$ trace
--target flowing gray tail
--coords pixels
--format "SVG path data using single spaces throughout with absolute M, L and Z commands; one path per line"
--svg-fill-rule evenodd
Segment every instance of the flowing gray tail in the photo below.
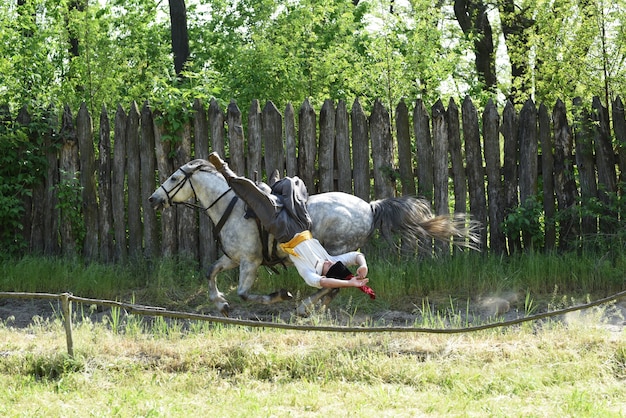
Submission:
M 433 238 L 447 242 L 451 242 L 457 246 L 480 250 L 480 223 L 472 220 L 468 214 L 456 213 L 449 215 L 433 215 L 428 201 L 411 196 L 403 196 L 378 200 L 369 202 L 374 214 L 374 228 L 379 229 L 384 238 L 393 243 L 393 235 L 399 235 L 403 242 L 412 248 L 416 248 L 423 244 L 423 240 L 429 240 Z

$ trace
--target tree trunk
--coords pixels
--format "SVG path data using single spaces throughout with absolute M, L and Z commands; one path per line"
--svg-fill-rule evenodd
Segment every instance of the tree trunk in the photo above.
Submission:
M 189 56 L 190 52 L 186 13 L 186 8 L 184 0 L 169 0 L 170 13 L 171 29 L 172 50 L 174 57 L 174 66 L 176 75 L 180 77 L 180 75 Z

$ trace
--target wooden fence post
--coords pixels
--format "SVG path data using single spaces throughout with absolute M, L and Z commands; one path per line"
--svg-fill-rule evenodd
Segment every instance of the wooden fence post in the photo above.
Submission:
M 581 98 L 576 98 L 574 101 L 574 111 L 575 115 L 574 128 L 574 135 L 576 154 L 576 164 L 579 175 L 580 193 L 583 206 L 587 204 L 590 200 L 597 197 L 597 188 L 595 168 L 593 152 L 593 141 L 592 124 L 590 112 L 583 107 Z M 597 233 L 597 216 L 584 216 L 581 221 L 581 225 L 582 233 L 586 235 Z
M 299 139 L 298 166 L 299 176 L 304 182 L 310 194 L 316 193 L 315 176 L 315 165 L 317 150 L 316 119 L 316 115 L 307 97 L 299 110 L 299 122 L 298 141 Z
M 295 111 L 292 104 L 288 103 L 286 106 L 284 115 L 285 125 L 285 141 L 286 163 L 286 175 L 292 177 L 298 174 L 297 147 L 297 138 L 295 120 Z
M 225 157 L 224 130 L 225 116 L 217 101 L 213 98 L 210 102 L 208 112 L 208 117 L 211 134 L 211 150 L 218 153 L 220 156 Z
M 504 218 L 512 212 L 519 204 L 518 192 L 519 180 L 518 174 L 519 144 L 518 138 L 519 128 L 518 117 L 512 102 L 508 100 L 503 111 L 501 129 L 504 140 L 503 181 L 503 201 L 505 209 Z M 508 236 L 508 252 L 511 253 L 521 251 L 521 237 L 517 236 Z
M 155 150 L 159 180 L 159 184 L 163 182 L 174 172 L 173 163 L 170 157 L 171 147 L 171 141 L 163 141 L 162 137 L 165 129 L 163 125 L 159 125 L 158 122 L 161 116 L 161 112 L 156 110 L 153 115 L 153 129 L 155 136 Z M 178 221 L 176 208 L 169 208 L 161 213 L 161 254 L 166 257 L 175 255 L 177 250 L 177 229 Z
M 469 201 L 470 212 L 474 219 L 481 223 L 480 238 L 482 248 L 487 248 L 487 215 L 485 189 L 485 181 L 478 123 L 478 117 L 476 109 L 468 96 L 466 96 L 462 105 L 462 125 L 465 136 Z
M 114 246 L 112 199 L 112 174 L 110 123 L 106 107 L 103 104 L 100 115 L 100 123 L 98 145 L 99 152 L 98 165 L 98 190 L 99 204 L 98 221 L 100 239 L 99 250 L 99 259 L 104 262 L 113 262 Z
M 490 250 L 498 254 L 504 254 L 506 251 L 506 241 L 504 233 L 501 226 L 504 220 L 504 215 L 505 209 L 503 198 L 503 190 L 501 172 L 499 130 L 499 117 L 496 106 L 490 98 L 483 113 L 483 133 L 485 162 L 487 179 L 489 224 Z
M 335 112 L 333 100 L 326 99 L 320 111 L 319 120 L 319 143 L 318 156 L 319 184 L 318 193 L 330 192 L 334 190 L 334 173 L 335 139 Z
M 432 203 L 434 195 L 434 190 L 433 169 L 434 165 L 433 160 L 433 149 L 430 126 L 430 119 L 424 103 L 421 99 L 417 99 L 413 113 L 413 121 L 416 150 L 417 180 L 417 191 L 419 195 Z
M 177 228 L 178 254 L 188 257 L 194 260 L 198 260 L 198 213 L 196 209 L 180 205 L 176 206 L 177 216 Z M 174 152 L 174 170 L 188 162 L 191 158 L 191 123 L 186 122 L 179 133 L 181 141 L 177 143 Z
M 366 201 L 370 201 L 370 168 L 369 145 L 369 130 L 367 118 L 357 97 L 353 103 L 351 110 L 352 149 L 353 159 L 353 171 L 354 193 L 357 196 Z
M 240 110 L 235 101 L 232 99 L 227 108 L 226 116 L 228 128 L 228 139 L 230 156 L 229 161 L 229 167 L 236 173 L 240 175 L 245 175 L 245 164 L 244 135 L 242 123 L 242 115 Z
M 337 186 L 336 190 L 352 194 L 352 161 L 350 152 L 349 123 L 347 108 L 345 100 L 341 99 L 338 103 L 336 110 L 335 123 L 336 158 Z
M 139 138 L 140 134 L 140 115 L 137 103 L 133 100 L 129 110 L 126 128 L 127 174 L 128 199 L 127 210 L 128 232 L 129 255 L 132 260 L 136 259 L 142 255 L 142 240 L 141 203 L 140 170 L 141 170 Z
M 115 241 L 114 250 L 115 260 L 122 263 L 127 261 L 128 255 L 126 228 L 126 192 L 125 188 L 126 178 L 126 136 L 127 116 L 121 105 L 118 105 L 115 118 L 114 129 L 114 148 L 113 155 L 112 186 L 111 190 L 112 196 L 112 201 L 113 221 Z
M 59 219 L 58 196 L 57 194 L 59 182 L 59 154 L 57 146 L 62 139 L 56 133 L 58 129 L 58 117 L 51 105 L 46 112 L 47 128 L 44 137 L 44 146 L 46 150 L 47 172 L 44 184 L 45 193 L 44 204 L 44 255 L 58 255 L 60 252 L 59 237 Z
M 600 231 L 604 233 L 613 233 L 617 227 L 617 220 L 616 201 L 611 202 L 611 196 L 615 196 L 617 179 L 615 164 L 615 157 L 610 135 L 609 117 L 607 108 L 603 106 L 597 96 L 593 98 L 592 106 L 593 112 L 592 112 L 594 131 L 594 143 L 598 184 L 598 198 L 604 205 L 599 223 Z
M 467 212 L 467 181 L 463 155 L 463 149 L 461 139 L 459 117 L 459 111 L 454 99 L 450 98 L 447 111 L 448 131 L 448 139 L 454 190 L 454 212 L 463 213 Z
M 73 338 L 71 320 L 72 322 L 72 311 L 70 298 L 68 293 L 63 293 L 61 296 L 61 300 L 65 331 L 66 335 L 66 341 L 68 353 L 70 357 L 74 356 Z
M 372 154 L 374 181 L 374 197 L 377 199 L 389 198 L 395 196 L 395 180 L 394 176 L 395 170 L 393 159 L 394 153 L 394 146 L 393 139 L 391 135 L 390 118 L 387 110 L 378 98 L 374 104 L 373 110 L 370 116 L 370 131 L 372 147 Z
M 554 170 L 553 143 L 551 135 L 551 129 L 550 118 L 546 106 L 542 103 L 539 108 L 539 139 L 541 146 L 542 154 L 542 158 L 541 162 L 542 166 L 543 204 L 545 217 L 544 226 L 544 247 L 546 251 L 551 251 L 555 249 L 556 245 L 556 238 L 555 217 L 556 213 L 555 204 L 554 178 L 553 174 Z
M 520 204 L 524 206 L 530 200 L 536 199 L 538 183 L 538 150 L 537 127 L 537 112 L 536 107 L 533 101 L 529 98 L 525 103 L 520 113 L 519 122 L 519 142 L 520 146 L 519 167 L 519 172 L 520 178 L 519 182 Z M 528 231 L 522 231 L 522 237 L 524 248 L 531 248 L 533 240 Z
M 403 98 L 396 108 L 396 134 L 398 145 L 398 161 L 400 180 L 402 188 L 402 195 L 409 195 L 413 196 L 416 194 L 415 179 L 413 169 L 413 156 L 411 144 L 410 130 L 409 113 L 408 108 Z
M 159 251 L 158 244 L 158 226 L 156 213 L 147 201 L 148 197 L 152 194 L 156 187 L 155 176 L 156 163 L 155 152 L 155 138 L 154 125 L 152 111 L 147 101 L 143 105 L 141 112 L 141 121 L 140 154 L 141 193 L 140 202 L 143 209 L 143 231 L 144 255 L 149 259 L 157 256 Z
M 80 161 L 80 181 L 82 189 L 82 209 L 85 228 L 85 235 L 82 253 L 86 260 L 90 261 L 98 259 L 99 234 L 98 219 L 98 206 L 96 186 L 96 176 L 95 157 L 93 135 L 93 123 L 85 102 L 83 102 L 80 107 L 76 121 L 78 145 Z
M 208 268 L 211 263 L 217 259 L 217 244 L 214 238 L 212 221 L 205 213 L 201 213 L 199 216 L 199 260 L 202 270 Z M 194 112 L 194 146 L 195 158 L 204 159 L 208 159 L 209 149 L 208 143 L 209 137 L 209 131 L 207 115 L 204 105 L 200 99 L 196 99 L 193 106 Z
M 282 132 L 282 116 L 272 101 L 268 101 L 263 109 L 262 116 L 262 129 L 263 134 L 262 137 L 265 144 L 265 166 L 266 176 L 269 177 L 276 168 L 282 178 L 285 172 L 285 147 Z M 263 177 L 261 175 L 259 179 Z
M 74 183 L 78 180 L 76 176 L 79 170 L 79 164 L 78 149 L 72 114 L 68 105 L 65 105 L 62 120 L 61 135 L 63 142 L 60 159 L 60 168 L 61 172 L 60 181 L 60 185 L 66 193 L 73 188 Z M 76 246 L 76 232 L 73 227 L 67 206 L 66 209 L 61 211 L 61 234 L 63 255 L 70 257 L 77 255 Z M 68 204 L 68 202 L 63 203 Z
M 248 178 L 255 180 L 262 180 L 262 114 L 259 101 L 256 98 L 251 104 L 248 115 L 248 149 L 247 172 Z M 255 179 L 255 172 L 257 177 Z
M 554 161 L 554 173 L 555 191 L 557 199 L 558 209 L 561 220 L 558 227 L 559 235 L 559 241 L 558 248 L 564 250 L 574 242 L 577 237 L 579 229 L 578 224 L 578 218 L 575 208 L 577 197 L 576 183 L 574 173 L 573 138 L 570 125 L 567 120 L 565 104 L 561 100 L 557 100 L 552 113 L 555 146 Z

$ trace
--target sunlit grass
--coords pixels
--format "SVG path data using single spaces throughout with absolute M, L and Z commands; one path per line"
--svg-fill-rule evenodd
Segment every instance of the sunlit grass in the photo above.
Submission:
M 0 415 L 9 417 L 26 416 L 197 416 L 210 412 L 212 416 L 401 416 L 618 416 L 626 414 L 626 393 L 623 388 L 626 371 L 626 336 L 599 326 L 597 318 L 573 317 L 566 322 L 548 322 L 539 327 L 520 327 L 451 336 L 422 334 L 352 334 L 288 331 L 195 323 L 184 330 L 179 325 L 162 322 L 144 323 L 139 332 L 114 332 L 107 323 L 76 322 L 74 332 L 75 358 L 65 355 L 65 338 L 61 321 L 40 322 L 22 330 L 12 329 L 9 324 L 0 324 Z

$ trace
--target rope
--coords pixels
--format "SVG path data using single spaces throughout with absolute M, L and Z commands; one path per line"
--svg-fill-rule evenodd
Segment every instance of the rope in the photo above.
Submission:
M 129 313 L 153 316 L 159 316 L 180 319 L 199 320 L 218 323 L 251 327 L 270 328 L 305 331 L 317 331 L 351 333 L 372 333 L 389 332 L 414 333 L 454 334 L 474 332 L 484 330 L 515 325 L 522 323 L 558 316 L 568 313 L 587 309 L 618 300 L 626 296 L 626 290 L 588 303 L 552 311 L 500 322 L 462 328 L 439 329 L 435 328 L 423 328 L 403 326 L 369 327 L 337 326 L 312 326 L 262 321 L 231 318 L 189 313 L 178 311 L 172 311 L 162 308 L 105 300 L 79 297 L 66 293 L 61 294 L 12 292 L 0 292 L 0 298 L 13 298 L 24 299 L 28 298 L 51 299 L 61 299 L 65 297 L 76 302 L 87 304 L 97 304 L 106 306 L 123 308 Z

